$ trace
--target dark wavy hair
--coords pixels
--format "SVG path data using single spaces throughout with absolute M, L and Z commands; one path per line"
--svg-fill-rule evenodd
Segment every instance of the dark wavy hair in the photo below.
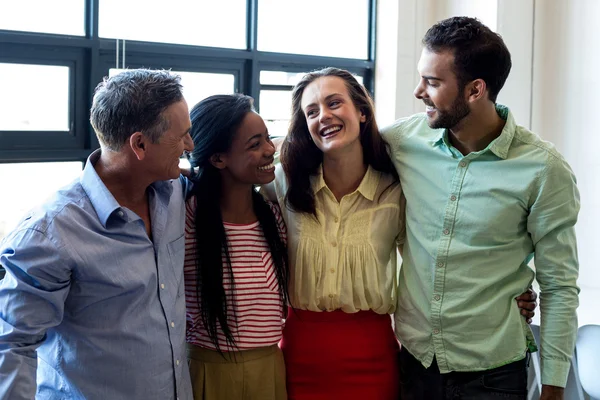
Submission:
M 188 157 L 192 167 L 193 194 L 196 200 L 195 224 L 196 228 L 196 271 L 197 275 L 196 288 L 201 316 L 203 324 L 217 350 L 221 353 L 218 338 L 219 326 L 229 346 L 237 347 L 236 343 L 227 319 L 228 307 L 223 281 L 224 275 L 228 273 L 232 285 L 235 285 L 228 245 L 220 207 L 222 188 L 220 171 L 210 163 L 210 157 L 215 154 L 227 152 L 230 148 L 235 135 L 243 120 L 247 114 L 254 111 L 252 98 L 241 94 L 233 95 L 217 95 L 209 97 L 195 105 L 190 113 L 191 123 L 191 136 L 194 142 L 194 149 Z M 281 299 L 285 307 L 288 302 L 288 292 L 289 270 L 286 245 L 280 235 L 276 219 L 270 207 L 258 192 L 252 187 L 253 207 L 272 255 Z M 222 261 L 225 254 L 226 264 Z M 233 313 L 237 320 L 234 306 Z
M 323 160 L 323 153 L 314 143 L 311 139 L 304 113 L 301 107 L 301 103 L 304 90 L 312 82 L 323 77 L 337 77 L 343 79 L 349 95 L 355 107 L 365 115 L 366 121 L 360 124 L 360 142 L 362 146 L 364 163 L 379 171 L 393 175 L 397 181 L 398 175 L 389 155 L 387 146 L 380 134 L 375 119 L 373 102 L 368 92 L 355 78 L 350 72 L 337 68 L 329 67 L 306 74 L 294 88 L 292 94 L 292 114 L 288 134 L 283 142 L 280 159 L 289 185 L 285 200 L 288 207 L 295 211 L 316 215 L 315 200 L 310 181 L 310 176 L 315 175 Z
M 468 82 L 477 79 L 485 80 L 489 94 L 489 99 L 495 103 L 498 95 L 505 83 L 512 66 L 510 53 L 501 36 L 491 30 L 475 18 L 467 17 L 453 17 L 441 21 L 432 26 L 426 33 L 422 41 L 423 45 L 428 49 L 436 53 L 448 50 L 454 53 L 454 67 L 459 85 L 459 89 L 463 89 Z

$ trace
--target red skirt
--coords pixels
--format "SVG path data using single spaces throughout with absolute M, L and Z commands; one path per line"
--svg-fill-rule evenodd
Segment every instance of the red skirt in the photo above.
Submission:
M 399 345 L 393 331 L 390 314 L 380 315 L 368 310 L 350 314 L 339 310 L 331 312 L 314 312 L 295 309 L 289 309 L 281 343 L 286 367 L 288 400 L 329 400 L 334 399 L 355 400 L 397 400 L 399 395 L 399 367 L 398 363 Z

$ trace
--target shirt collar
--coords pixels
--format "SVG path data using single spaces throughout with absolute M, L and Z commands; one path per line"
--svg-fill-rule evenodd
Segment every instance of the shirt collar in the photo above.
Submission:
M 95 170 L 94 166 L 98 160 L 101 154 L 101 150 L 99 148 L 89 156 L 82 175 L 80 179 L 81 184 L 97 214 L 100 221 L 105 228 L 108 219 L 113 212 L 121 208 L 119 204 L 100 178 Z
M 496 104 L 496 111 L 501 118 L 506 121 L 503 129 L 500 135 L 489 144 L 482 152 L 489 150 L 493 152 L 497 156 L 502 159 L 506 159 L 511 144 L 516 130 L 516 123 L 513 116 L 508 107 L 500 104 Z M 448 137 L 448 129 L 437 129 L 434 137 L 430 142 L 433 147 L 443 145 L 449 150 L 451 147 Z
M 364 177 L 355 192 L 361 193 L 363 197 L 371 201 L 373 201 L 378 187 L 381 176 L 380 172 L 374 169 L 369 165 Z M 322 189 L 327 187 L 323 177 L 323 173 L 322 164 L 318 168 L 316 175 L 311 176 L 311 185 L 314 193 L 316 194 Z
M 99 148 L 89 156 L 80 179 L 80 182 L 99 218 L 100 222 L 106 227 L 107 221 L 114 212 L 121 209 L 120 205 L 105 185 L 95 170 L 94 166 L 100 157 L 101 153 Z M 167 204 L 173 190 L 172 181 L 159 181 L 151 185 L 156 192 L 157 196 L 167 199 Z

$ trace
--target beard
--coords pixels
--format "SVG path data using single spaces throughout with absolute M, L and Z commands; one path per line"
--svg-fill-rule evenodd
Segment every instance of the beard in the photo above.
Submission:
M 429 127 L 433 129 L 450 129 L 454 127 L 464 118 L 470 114 L 470 109 L 465 99 L 458 95 L 453 102 L 449 110 L 440 110 L 432 103 L 423 101 L 425 104 L 431 107 L 434 107 L 436 111 L 437 117 L 428 121 Z

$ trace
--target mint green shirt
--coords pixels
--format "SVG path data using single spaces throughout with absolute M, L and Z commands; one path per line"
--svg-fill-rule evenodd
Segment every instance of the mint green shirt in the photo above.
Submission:
M 498 114 L 507 121 L 501 135 L 483 150 L 464 156 L 449 143 L 447 130 L 429 128 L 424 113 L 402 119 L 383 130 L 382 134 L 391 147 L 392 159 L 399 173 L 406 200 L 406 240 L 403 251 L 403 263 L 400 273 L 397 308 L 395 314 L 396 335 L 402 344 L 427 368 L 435 357 L 441 372 L 487 370 L 524 358 L 528 349 L 535 350 L 532 334 L 514 299 L 528 288 L 535 276 L 540 287 L 542 384 L 565 387 L 577 329 L 578 265 L 574 227 L 579 209 L 579 196 L 574 175 L 568 164 L 552 145 L 515 123 L 513 116 L 505 106 L 497 106 Z M 527 264 L 534 257 L 535 273 Z

